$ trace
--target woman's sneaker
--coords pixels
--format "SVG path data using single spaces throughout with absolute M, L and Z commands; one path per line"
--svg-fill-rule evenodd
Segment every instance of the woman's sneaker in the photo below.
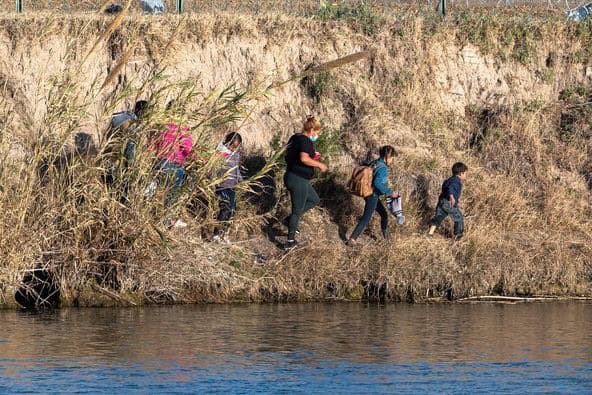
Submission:
M 298 243 L 296 240 L 288 240 L 286 244 L 284 246 L 284 250 L 287 251 L 293 250 L 293 249 L 297 247 Z
M 213 242 L 222 243 L 230 245 L 232 243 L 231 242 L 225 232 L 219 232 L 213 235 L 212 240 Z

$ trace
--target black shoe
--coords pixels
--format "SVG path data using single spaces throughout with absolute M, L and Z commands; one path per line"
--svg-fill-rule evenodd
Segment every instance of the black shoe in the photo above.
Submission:
M 297 247 L 298 243 L 296 240 L 289 240 L 284 246 L 284 250 L 287 251 L 293 250 L 293 249 Z
M 382 234 L 384 238 L 385 241 L 389 241 L 391 240 L 391 236 L 389 230 L 382 230 Z

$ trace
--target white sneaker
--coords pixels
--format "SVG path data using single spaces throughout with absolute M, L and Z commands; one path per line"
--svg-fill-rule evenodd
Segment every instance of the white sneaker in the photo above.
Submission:
M 174 228 L 184 228 L 188 226 L 188 224 L 179 219 L 178 220 L 177 219 L 173 225 Z
M 152 197 L 156 193 L 157 187 L 157 183 L 154 181 L 152 181 L 147 187 L 144 192 L 144 196 L 147 197 Z
M 229 245 L 231 244 L 231 242 L 225 233 L 221 235 L 215 235 L 212 237 L 212 241 L 214 242 L 221 243 Z

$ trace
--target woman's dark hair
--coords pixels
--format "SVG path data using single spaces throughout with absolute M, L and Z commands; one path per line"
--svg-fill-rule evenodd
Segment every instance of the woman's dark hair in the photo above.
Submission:
M 393 157 L 397 155 L 395 148 L 389 145 L 385 145 L 387 146 L 382 146 L 379 151 L 379 153 L 380 157 L 384 159 L 384 158 L 389 157 Z
M 240 144 L 242 144 L 242 137 L 239 133 L 235 132 L 230 132 L 232 133 L 228 133 L 225 137 L 223 144 L 227 146 L 233 142 L 237 142 Z
M 468 171 L 468 167 L 463 163 L 461 162 L 456 162 L 452 167 L 452 171 L 453 175 L 458 175 L 467 171 Z

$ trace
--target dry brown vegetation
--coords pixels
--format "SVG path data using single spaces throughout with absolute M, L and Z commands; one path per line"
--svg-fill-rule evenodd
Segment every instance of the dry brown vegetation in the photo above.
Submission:
M 591 295 L 592 269 L 592 144 L 590 87 L 587 70 L 592 34 L 591 24 L 569 25 L 560 18 L 523 17 L 502 18 L 495 12 L 463 12 L 443 21 L 417 10 L 392 19 L 384 18 L 370 30 L 362 19 L 326 21 L 289 17 L 196 16 L 146 19 L 129 17 L 82 62 L 110 20 L 87 15 L 66 19 L 45 15 L 0 19 L 0 31 L 10 44 L 2 48 L 0 119 L 0 292 L 3 304 L 10 304 L 26 270 L 45 267 L 60 285 L 62 304 L 85 305 L 185 302 L 266 301 L 378 298 L 415 301 L 431 298 L 482 295 Z M 283 241 L 282 230 L 273 220 L 285 214 L 288 206 L 279 168 L 271 172 L 273 181 L 258 177 L 278 164 L 272 155 L 309 112 L 319 113 L 327 126 L 320 148 L 333 171 L 315 181 L 323 200 L 322 207 L 306 216 L 302 225 L 303 247 L 283 255 L 272 240 Z M 358 248 L 348 249 L 340 238 L 352 229 L 363 203 L 342 188 L 354 162 L 374 152 L 384 142 L 397 146 L 401 153 L 392 173 L 392 181 L 405 197 L 406 226 L 393 228 L 393 241 L 383 242 L 371 226 Z M 148 142 L 170 118 L 190 125 L 200 154 L 209 164 L 193 164 L 188 182 L 175 206 L 164 208 L 161 194 L 148 200 L 142 192 L 154 176 Z M 239 129 L 247 139 L 245 169 L 256 177 L 244 187 L 239 214 L 232 226 L 232 245 L 208 242 L 216 206 L 212 196 L 213 148 L 225 131 Z M 423 236 L 441 183 L 454 160 L 464 160 L 471 168 L 463 199 L 468 235 L 454 244 L 445 228 L 434 240 Z M 118 163 L 126 135 L 106 138 L 109 115 L 143 96 L 157 104 L 143 126 L 137 162 L 109 189 L 102 180 L 109 163 Z M 316 64 L 365 49 L 374 50 L 372 58 L 272 89 L 267 88 Z M 95 147 L 86 153 L 73 151 L 74 136 L 82 130 L 95 138 Z M 186 230 L 167 229 L 163 220 L 180 215 L 191 224 Z M 122 205 L 120 192 L 129 181 L 129 201 Z M 179 106 L 167 111 L 163 105 L 174 97 Z M 278 70 L 264 69 L 272 63 Z
M 203 0 L 184 0 L 184 12 L 233 13 L 252 13 L 257 14 L 278 13 L 305 16 L 309 16 L 317 14 L 323 1 L 315 0 L 283 0 L 279 1 L 261 0 L 227 0 L 223 1 Z M 553 0 L 524 1 L 520 0 L 501 1 L 495 0 L 455 0 L 447 2 L 450 10 L 468 7 L 498 7 L 510 13 L 538 10 L 547 10 L 547 12 L 556 12 L 576 7 L 582 4 L 574 0 L 563 1 Z M 93 12 L 106 2 L 102 0 L 36 0 L 32 1 L 24 0 L 26 12 L 48 11 L 67 12 Z M 438 5 L 436 0 L 425 2 L 421 5 L 417 2 L 402 0 L 340 0 L 338 1 L 325 1 L 331 5 L 337 5 L 341 8 L 347 7 L 352 8 L 359 7 L 360 5 L 367 6 L 378 12 L 389 13 L 418 8 L 424 6 L 433 9 Z M 14 0 L 1 0 L 0 5 L 2 10 L 14 11 Z M 164 0 L 167 11 L 172 13 L 176 11 L 176 0 Z M 136 0 L 132 6 L 132 12 L 139 12 L 140 10 Z M 109 3 L 118 4 L 124 4 L 125 0 L 114 0 Z

